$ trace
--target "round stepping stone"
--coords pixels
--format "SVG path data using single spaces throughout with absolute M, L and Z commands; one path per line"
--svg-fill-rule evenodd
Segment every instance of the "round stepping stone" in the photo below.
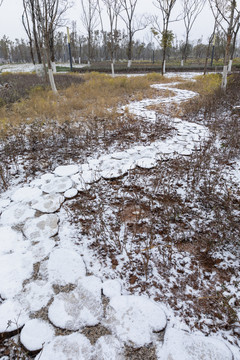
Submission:
M 88 339 L 84 335 L 76 333 L 65 336 L 60 336 L 56 337 L 50 342 L 44 345 L 43 350 L 34 360 L 51 360 L 55 359 L 60 360 L 89 360 L 93 360 L 93 347 Z
M 0 201 L 0 212 L 5 208 L 8 206 L 9 206 L 10 202 L 11 202 L 10 199 L 3 199 L 1 200 Z
M 72 188 L 68 190 L 64 193 L 64 197 L 68 199 L 74 198 L 78 193 L 78 190 L 74 188 Z
M 41 187 L 44 183 L 45 185 L 45 181 L 41 179 L 35 179 L 31 181 L 30 184 L 32 187 Z
M 143 159 L 138 159 L 136 162 L 136 166 L 141 167 L 139 168 L 150 169 L 156 167 L 157 163 L 158 162 L 154 159 L 148 158 L 141 158 Z
M 1 266 L 0 271 L 0 294 L 2 298 L 6 299 L 14 297 L 16 294 L 22 290 L 22 285 L 23 281 L 31 277 L 33 272 L 33 261 L 31 251 L 25 254 L 13 253 L 0 256 L 0 262 Z
M 95 350 L 94 359 L 97 360 L 108 360 L 112 359 L 117 360 L 123 360 L 125 359 L 124 352 L 124 348 L 116 337 L 110 335 L 106 335 L 101 337 L 100 337 L 95 344 Z
M 103 294 L 108 297 L 110 298 L 114 296 L 120 296 L 122 288 L 121 287 L 121 283 L 116 279 L 111 279 L 107 280 L 102 284 Z
M 92 170 L 86 170 L 81 173 L 80 174 L 80 175 L 85 183 L 90 184 L 94 183 L 100 180 L 101 176 L 99 172 Z
M 123 176 L 127 173 L 130 168 L 131 165 L 128 160 L 126 161 L 114 160 L 108 159 L 110 160 L 104 160 L 101 165 L 101 169 L 100 173 L 103 178 L 107 180 L 115 179 Z
M 23 231 L 24 235 L 30 240 L 33 241 L 37 241 L 55 236 L 58 232 L 58 225 L 59 219 L 57 215 L 55 214 L 46 214 L 39 217 L 32 219 L 27 220 L 24 226 Z
M 124 152 L 116 152 L 111 155 L 111 158 L 114 159 L 118 160 L 129 159 L 129 154 L 127 152 L 123 151 Z
M 55 178 L 54 174 L 50 173 L 47 173 L 43 175 L 42 174 L 41 179 L 45 181 L 43 182 L 49 182 L 49 181 L 54 179 Z
M 76 174 L 79 170 L 77 165 L 67 165 L 65 166 L 61 166 L 57 167 L 54 171 L 55 175 L 62 177 L 65 177 L 70 176 Z
M 47 239 L 38 239 L 38 241 L 36 242 L 32 242 L 31 245 L 30 250 L 32 254 L 35 263 L 41 261 L 48 256 L 56 245 L 56 243 L 54 239 L 45 238 Z
M 100 279 L 94 276 L 88 276 L 90 277 L 85 277 L 79 281 L 76 289 L 68 293 L 61 293 L 55 297 L 53 302 L 49 308 L 48 316 L 51 322 L 56 326 L 65 329 L 75 331 L 87 326 L 95 326 L 100 322 L 103 316 L 103 308 L 101 298 L 101 290 L 102 284 Z
M 42 320 L 38 319 L 33 319 L 26 322 L 21 332 L 20 336 L 20 340 L 22 344 L 27 350 L 31 352 L 36 351 L 42 349 L 44 343 L 48 342 L 52 340 L 53 340 L 55 332 L 54 331 L 53 327 L 48 323 Z
M 153 332 L 162 331 L 166 326 L 166 316 L 165 314 L 158 304 L 142 296 L 116 296 L 110 299 L 110 302 L 106 310 L 106 316 L 105 325 L 109 327 L 113 334 L 117 336 L 122 341 L 129 345 L 136 347 L 141 347 L 153 342 Z
M 84 183 L 84 185 L 82 184 L 78 184 L 77 186 L 77 190 L 80 192 L 84 192 L 90 190 L 91 186 L 88 184 Z
M 42 192 L 39 188 L 29 187 L 22 187 L 15 191 L 11 198 L 13 200 L 11 201 L 20 202 L 29 202 L 33 201 L 36 197 L 39 197 L 42 193 Z
M 21 204 L 16 204 L 9 206 L 6 210 L 2 212 L 1 216 L 1 220 L 2 224 L 7 225 L 15 225 L 23 223 L 29 218 L 34 217 L 36 211 L 32 209 L 28 206 L 20 203 Z
M 179 360 L 180 358 L 186 360 L 233 360 L 233 355 L 229 348 L 225 344 L 225 343 L 217 339 L 212 337 L 208 337 L 193 335 L 191 335 L 180 330 L 171 328 L 166 331 L 163 345 L 158 346 L 157 351 L 157 358 L 160 360 Z
M 53 289 L 51 284 L 47 282 L 39 280 L 33 282 L 31 282 L 25 285 L 24 292 L 23 291 L 19 297 L 19 301 L 24 304 L 24 306 L 28 311 L 35 312 L 46 306 L 50 299 L 53 297 L 54 293 Z
M 58 194 L 47 194 L 49 195 L 44 195 L 35 200 L 32 204 L 32 208 L 41 212 L 46 213 L 53 213 L 59 210 L 61 206 L 64 201 L 64 197 L 62 195 Z
M 48 261 L 47 266 L 47 270 L 48 280 L 53 284 L 63 285 L 72 284 L 76 284 L 79 279 L 85 276 L 86 272 L 86 268 L 81 256 L 77 252 L 66 249 L 55 249 L 51 254 Z
M 29 241 L 24 241 L 21 233 L 17 232 L 14 230 L 9 226 L 4 226 L 0 227 L 0 255 L 7 254 L 7 253 L 20 251 L 24 252 L 29 245 Z
M 23 310 L 21 305 L 17 302 L 13 300 L 8 300 L 1 304 L 0 305 L 0 334 L 9 332 L 14 331 L 21 328 L 25 323 L 28 319 L 28 317 L 27 313 Z
M 49 182 L 42 186 L 42 191 L 46 193 L 52 194 L 57 193 L 63 193 L 72 187 L 72 182 L 70 178 L 66 177 L 55 177 L 55 178 L 49 181 Z
M 71 177 L 72 181 L 78 186 L 76 186 L 78 191 L 86 191 L 90 189 L 90 185 L 86 183 L 83 179 L 82 175 L 80 174 L 76 174 Z

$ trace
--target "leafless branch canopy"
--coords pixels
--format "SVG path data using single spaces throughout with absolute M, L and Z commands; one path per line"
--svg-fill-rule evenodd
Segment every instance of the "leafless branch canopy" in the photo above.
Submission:
M 202 11 L 206 3 L 206 0 L 182 0 L 183 12 L 184 19 L 184 23 L 186 30 L 186 32 L 190 32 L 197 17 Z

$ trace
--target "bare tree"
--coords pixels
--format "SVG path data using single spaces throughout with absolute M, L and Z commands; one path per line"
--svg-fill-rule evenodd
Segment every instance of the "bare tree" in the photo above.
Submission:
M 141 18 L 135 16 L 135 12 L 138 0 L 119 0 L 125 15 L 126 16 L 120 15 L 122 19 L 126 25 L 128 38 L 127 56 L 128 58 L 128 67 L 132 66 L 131 65 L 132 59 L 132 54 L 133 40 L 135 33 L 142 30 L 146 28 L 148 24 L 146 18 L 143 16 L 139 17 Z
M 237 33 L 239 25 L 240 17 L 240 11 L 237 5 L 236 0 L 209 0 L 209 3 L 216 20 L 216 14 L 220 14 L 224 22 L 226 27 L 221 22 L 220 25 L 225 32 L 227 41 L 226 42 L 224 61 L 223 75 L 222 82 L 222 89 L 226 92 L 227 83 L 227 79 L 228 71 L 231 70 L 232 60 L 230 60 L 230 50 L 232 43 L 236 39 L 234 35 L 236 31 L 236 35 Z
M 204 6 L 206 2 L 206 0 L 182 0 L 183 13 L 183 17 L 185 28 L 185 43 L 183 48 L 182 59 L 182 60 L 186 61 L 187 57 L 187 52 L 189 41 L 189 35 L 196 20 L 196 19 L 203 9 Z
M 35 66 L 34 51 L 34 45 L 33 47 L 34 42 L 32 34 L 32 30 L 30 24 L 27 7 L 27 1 L 25 0 L 23 0 L 23 3 L 24 11 L 22 15 L 22 22 L 28 38 L 29 40 L 30 52 L 32 61 Z
M 162 17 L 162 27 L 161 27 L 159 19 L 157 15 L 152 18 L 153 25 L 153 29 L 156 33 L 153 32 L 155 36 L 161 34 L 161 45 L 163 49 L 162 70 L 162 74 L 166 73 L 165 72 L 165 65 L 166 53 L 167 49 L 171 44 L 173 40 L 173 35 L 172 31 L 169 31 L 169 24 L 171 20 L 172 11 L 176 3 L 176 0 L 155 0 L 153 3 L 156 8 L 160 9 Z M 179 17 L 173 21 L 179 20 L 181 18 Z
M 103 0 L 103 2 L 106 8 L 109 21 L 109 28 L 108 39 L 109 37 L 108 45 L 110 56 L 110 57 L 112 64 L 112 74 L 114 77 L 114 68 L 115 54 L 118 43 L 118 32 L 117 28 L 118 24 L 118 18 L 122 8 L 121 3 L 117 0 Z
M 93 35 L 94 31 L 99 24 L 98 9 L 99 11 L 99 4 L 98 0 L 81 0 L 82 11 L 82 15 L 81 17 L 83 25 L 85 28 L 87 32 L 88 55 L 88 61 L 90 65 L 90 63 L 92 59 L 93 53 L 93 45 L 92 47 L 93 41 Z
M 44 63 L 46 61 L 48 68 L 49 82 L 50 80 L 51 87 L 54 93 L 57 93 L 53 75 L 52 63 L 53 57 L 53 46 L 54 32 L 57 26 L 60 26 L 62 16 L 68 8 L 68 0 L 30 0 L 34 2 L 34 15 L 36 20 L 36 24 L 38 40 L 40 42 L 43 44 L 41 56 Z

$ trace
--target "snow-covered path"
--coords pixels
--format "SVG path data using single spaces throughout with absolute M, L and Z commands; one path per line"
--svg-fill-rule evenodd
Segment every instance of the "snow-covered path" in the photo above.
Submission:
M 83 164 L 74 164 L 57 167 L 53 173 L 44 174 L 27 185 L 9 190 L 0 197 L 0 334 L 14 331 L 20 329 L 20 341 L 29 352 L 41 351 L 35 359 L 47 360 L 124 359 L 124 345 L 138 348 L 152 344 L 156 347 L 156 356 L 160 360 L 240 360 L 237 352 L 219 338 L 194 335 L 182 330 L 180 322 L 169 320 L 172 316 L 164 305 L 146 297 L 130 295 L 122 286 L 120 279 L 106 280 L 88 268 L 90 253 L 85 253 L 81 245 L 74 245 L 74 234 L 68 234 L 68 228 L 64 229 L 65 224 L 60 211 L 62 204 L 78 195 L 81 202 L 81 193 L 89 190 L 93 184 L 102 179 L 111 180 L 122 176 L 136 167 L 148 169 L 158 166 L 158 161 L 180 156 L 190 156 L 192 152 L 201 148 L 201 143 L 209 136 L 208 128 L 176 118 L 171 121 L 175 130 L 172 137 L 163 141 L 156 141 L 148 146 L 135 146 L 127 150 L 105 155 L 88 161 Z M 142 117 L 147 121 L 155 121 L 156 113 L 146 107 L 159 103 L 172 102 L 179 103 L 197 95 L 189 91 L 177 89 L 177 84 L 154 85 L 158 89 L 170 89 L 176 95 L 167 98 L 149 99 L 129 104 L 128 109 L 134 114 Z M 100 325 L 108 330 L 108 334 L 102 335 L 93 346 L 83 332 L 84 328 Z M 163 342 L 159 333 L 166 329 Z M 104 298 L 108 298 L 107 304 Z

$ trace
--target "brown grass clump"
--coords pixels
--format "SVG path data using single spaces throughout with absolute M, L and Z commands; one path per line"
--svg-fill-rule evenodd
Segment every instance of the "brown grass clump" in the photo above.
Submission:
M 199 96 L 189 100 L 182 105 L 183 116 L 185 114 L 194 113 L 196 114 L 199 110 L 210 106 L 214 98 L 218 97 L 221 92 L 221 74 L 215 74 L 202 75 L 195 78 L 196 81 L 190 81 L 186 83 L 180 85 L 177 87 L 184 89 L 190 90 L 198 93 Z
M 56 97 L 51 91 L 40 86 L 33 88 L 29 93 L 29 99 L 23 99 L 9 107 L 2 107 L 0 111 L 0 129 L 3 133 L 7 127 L 9 131 L 9 124 L 13 127 L 31 123 L 37 119 L 45 123 L 52 120 L 62 123 L 68 121 L 84 121 L 91 117 L 95 117 L 102 119 L 117 118 L 119 115 L 116 109 L 121 105 L 125 104 L 131 100 L 140 100 L 145 97 L 152 97 L 160 93 L 149 87 L 152 82 L 167 81 L 162 77 L 157 74 L 131 78 L 123 77 L 119 77 L 113 78 L 104 74 L 92 73 L 84 75 L 84 81 L 79 84 L 75 83 L 71 85 L 66 89 L 60 89 L 59 96 Z

